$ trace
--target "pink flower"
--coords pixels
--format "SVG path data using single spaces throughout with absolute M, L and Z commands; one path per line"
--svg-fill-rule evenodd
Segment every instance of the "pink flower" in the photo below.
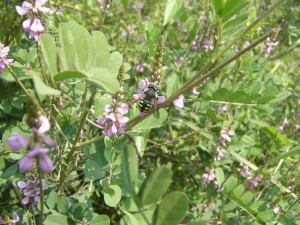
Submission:
M 251 176 L 251 173 L 248 166 L 243 164 L 243 162 L 240 163 L 240 168 L 236 169 L 240 172 L 241 176 L 246 177 Z
M 136 71 L 141 73 L 144 72 L 144 67 L 142 63 L 138 62 L 135 66 L 136 67 L 134 67 Z
M 270 55 L 271 51 L 272 51 L 273 47 L 278 45 L 278 42 L 271 42 L 270 38 L 267 39 L 269 42 L 265 44 L 262 48 L 263 53 L 267 55 Z
M 41 13 L 42 13 L 46 14 L 51 12 L 51 9 L 43 6 L 48 0 L 35 0 L 35 2 L 34 6 L 30 3 L 26 1 L 23 2 L 21 8 L 20 6 L 16 6 L 16 11 L 17 11 L 19 15 L 25 15 L 29 14 L 29 18 L 25 20 L 22 24 L 25 32 L 29 32 L 29 39 L 33 38 L 37 41 L 40 34 L 44 32 L 44 28 L 39 18 Z
M 258 175 L 256 176 L 250 180 L 249 181 L 249 188 L 252 189 L 258 186 L 261 181 L 262 180 L 260 175 Z
M 174 106 L 176 106 L 178 108 L 184 108 L 184 96 L 182 95 L 181 94 L 178 98 L 173 101 Z
M 219 161 L 223 158 L 224 158 L 226 151 L 225 149 L 219 146 L 217 147 L 217 151 L 214 159 L 217 161 Z
M 0 43 L 0 72 L 1 74 L 6 66 L 10 66 L 13 62 L 13 59 L 8 59 L 6 58 L 8 54 L 9 50 L 9 46 L 4 47 L 4 45 Z
M 21 190 L 24 197 L 21 202 L 22 205 L 26 205 L 29 203 L 31 203 L 31 207 L 33 211 L 35 207 L 35 206 L 39 201 L 40 200 L 39 195 L 40 195 L 39 180 L 37 175 L 31 174 L 27 174 L 26 177 L 26 182 L 22 181 L 20 181 L 16 182 L 17 187 Z M 46 184 L 44 179 L 41 180 L 42 184 L 42 189 L 45 189 Z
M 216 178 L 214 169 L 210 169 L 209 167 L 206 167 L 205 170 L 207 173 L 206 173 L 201 176 L 202 180 L 205 184 L 207 184 L 214 180 Z
M 118 133 L 123 134 L 126 132 L 123 128 L 127 125 L 125 124 L 130 120 L 122 115 L 127 114 L 129 109 L 127 104 L 125 103 L 121 103 L 117 102 L 114 104 L 115 108 L 114 106 L 115 109 L 109 105 L 105 105 L 104 110 L 107 114 L 103 118 L 99 119 L 96 123 L 101 126 L 104 127 L 103 134 L 103 135 L 111 137 L 112 136 Z
M 201 95 L 200 94 L 200 90 L 199 92 L 196 88 L 193 88 L 192 93 L 197 96 Z
M 40 115 L 37 120 L 38 120 L 37 123 L 40 126 L 35 127 L 31 127 L 32 131 L 33 132 L 39 134 L 40 134 L 44 133 L 50 129 L 50 123 L 46 116 Z
M 42 172 L 52 172 L 53 168 L 52 162 L 48 155 L 47 154 L 49 150 L 46 148 L 42 148 L 38 145 L 36 144 L 32 150 L 18 162 L 19 168 L 20 171 L 22 172 L 31 170 L 33 165 L 33 160 L 38 157 L 39 159 L 39 166 Z
M 43 6 L 49 0 L 35 0 L 34 8 L 32 4 L 26 1 L 23 2 L 21 8 L 20 6 L 16 6 L 16 10 L 18 13 L 18 14 L 23 16 L 24 15 L 29 14 L 32 10 L 32 12 L 37 14 L 37 13 L 41 12 L 46 14 L 51 12 L 51 9 Z
M 28 137 L 24 137 L 19 134 L 20 133 L 15 132 L 11 137 L 7 138 L 6 143 L 7 141 L 8 146 L 14 151 L 19 151 L 22 147 L 26 147 L 28 146 L 30 142 L 30 138 Z
M 203 47 L 206 53 L 207 52 L 210 50 L 213 50 L 214 48 L 214 39 L 212 38 L 206 38 L 203 43 Z

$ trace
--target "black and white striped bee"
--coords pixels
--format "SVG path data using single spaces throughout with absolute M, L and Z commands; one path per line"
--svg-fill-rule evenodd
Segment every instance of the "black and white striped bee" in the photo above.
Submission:
M 159 90 L 157 85 L 153 83 L 150 83 L 147 88 L 144 89 L 144 92 L 142 97 L 139 103 L 139 108 L 141 112 L 146 113 L 150 111 L 151 109 L 153 112 L 155 117 L 158 118 L 159 118 L 159 112 L 160 111 L 156 110 L 158 97 Z

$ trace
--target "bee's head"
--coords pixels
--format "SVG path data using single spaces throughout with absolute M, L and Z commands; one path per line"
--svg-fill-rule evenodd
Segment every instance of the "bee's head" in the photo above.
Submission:
M 157 85 L 153 83 L 150 83 L 148 86 L 148 88 L 150 88 L 154 90 L 156 92 L 160 91 L 159 90 Z

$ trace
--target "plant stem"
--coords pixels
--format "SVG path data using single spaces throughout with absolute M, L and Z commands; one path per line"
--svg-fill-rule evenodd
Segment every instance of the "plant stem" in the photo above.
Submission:
M 43 223 L 44 219 L 44 201 L 43 186 L 42 180 L 43 178 L 43 174 L 38 165 L 37 168 L 39 177 L 39 181 L 40 197 L 40 203 L 41 207 L 40 214 L 40 222 Z M 39 165 L 39 162 L 38 163 Z
M 76 145 L 80 137 L 81 130 L 84 124 L 86 117 L 93 102 L 95 96 L 97 92 L 97 89 L 95 89 L 91 95 L 85 108 L 82 114 L 78 128 L 74 141 L 72 147 L 70 151 L 67 155 L 66 162 L 66 164 L 68 164 L 77 147 L 77 145 Z
M 5 65 L 7 70 L 8 70 L 15 80 L 16 82 L 26 94 L 28 96 L 30 95 L 28 91 L 23 84 L 16 76 L 13 72 L 9 67 Z
M 166 106 L 170 103 L 174 101 L 176 99 L 181 95 L 192 90 L 193 87 L 198 85 L 203 81 L 211 77 L 216 73 L 233 61 L 235 60 L 253 48 L 261 42 L 267 38 L 276 34 L 279 32 L 279 29 L 272 29 L 271 31 L 264 35 L 259 38 L 247 47 L 236 54 L 211 70 L 202 76 L 202 70 L 194 76 L 191 80 L 187 82 L 177 91 L 172 95 L 164 102 L 161 104 L 157 106 L 157 110 Z M 147 114 L 143 116 L 138 116 L 133 119 L 129 121 L 126 127 L 126 130 L 128 130 L 152 114 L 150 113 Z

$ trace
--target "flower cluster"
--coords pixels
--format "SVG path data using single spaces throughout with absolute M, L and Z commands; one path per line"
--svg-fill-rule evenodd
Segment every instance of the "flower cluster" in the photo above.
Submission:
M 213 169 L 211 169 L 207 167 L 205 169 L 206 173 L 205 173 L 201 176 L 203 183 L 207 185 L 208 184 L 213 181 L 214 187 L 215 188 L 217 192 L 222 192 L 224 189 L 224 187 L 220 187 L 217 180 L 216 179 L 215 170 Z
M 124 134 L 125 132 L 123 128 L 127 125 L 125 124 L 130 120 L 126 117 L 122 115 L 124 115 L 128 113 L 129 108 L 127 104 L 126 103 L 116 102 L 114 99 L 113 103 L 113 107 L 107 104 L 105 105 L 104 110 L 106 114 L 102 119 L 97 120 L 97 124 L 103 127 L 104 127 L 103 134 L 103 135 L 111 137 L 112 136 L 117 133 Z
M 39 168 L 44 172 L 52 172 L 53 167 L 52 162 L 48 155 L 49 148 L 44 148 L 40 145 L 43 144 L 49 147 L 53 147 L 56 146 L 56 142 L 43 134 L 50 129 L 50 125 L 49 121 L 46 117 L 41 114 L 41 110 L 37 101 L 33 95 L 29 95 L 26 105 L 27 109 L 27 117 L 26 121 L 31 130 L 33 134 L 31 137 L 23 136 L 16 132 L 10 137 L 6 141 L 9 147 L 14 151 L 18 151 L 22 148 L 28 148 L 30 149 L 29 153 L 22 158 L 18 163 L 19 169 L 22 172 L 31 170 L 33 166 L 34 159 L 38 158 Z
M 0 216 L 0 225 L 10 224 L 14 224 L 18 222 L 19 222 L 20 219 L 18 215 L 16 214 L 14 214 L 13 217 L 13 219 L 11 219 L 7 216 L 4 217 L 4 220 L 2 216 Z
M 126 30 L 122 30 L 121 35 L 124 37 L 133 35 L 135 33 L 133 25 L 127 25 L 126 28 Z
M 144 72 L 144 67 L 142 63 L 140 62 L 136 63 L 136 64 L 134 68 L 137 72 L 142 73 Z
M 221 159 L 225 157 L 226 151 L 226 143 L 231 141 L 231 137 L 235 135 L 235 132 L 232 130 L 226 131 L 228 130 L 221 130 L 219 138 L 219 143 L 216 149 L 216 153 L 214 159 L 216 161 L 221 161 Z
M 226 131 L 228 130 L 221 130 L 219 140 L 220 144 L 223 144 L 221 145 L 226 146 L 226 142 L 231 142 L 231 137 L 235 135 L 235 132 L 232 130 Z
M 34 38 L 38 42 L 38 38 L 41 33 L 44 33 L 45 30 L 40 20 L 41 14 L 47 14 L 51 12 L 51 9 L 43 6 L 48 0 L 35 0 L 35 4 L 30 3 L 26 1 L 22 2 L 22 6 L 16 6 L 16 10 L 18 14 L 22 16 L 26 15 L 29 17 L 22 23 L 25 32 L 29 32 L 29 39 Z
M 267 55 L 270 55 L 271 52 L 275 45 L 276 47 L 278 44 L 278 42 L 272 42 L 270 39 L 270 38 L 267 39 L 268 41 L 262 48 L 263 53 Z
M 236 169 L 239 171 L 241 175 L 241 176 L 246 177 L 250 176 L 252 175 L 250 171 L 248 166 L 246 164 L 245 166 L 243 162 L 240 163 L 240 168 Z
M 7 59 L 8 51 L 9 53 L 9 46 L 4 47 L 4 45 L 0 43 L 0 72 L 1 74 L 6 66 L 10 66 L 13 62 L 13 59 Z
M 53 167 L 52 162 L 48 155 L 49 149 L 41 147 L 39 143 L 35 143 L 33 147 L 31 147 L 31 143 L 36 142 L 33 137 L 23 136 L 16 132 L 11 136 L 6 141 L 9 147 L 14 151 L 18 151 L 22 148 L 31 148 L 31 151 L 26 155 L 18 162 L 19 170 L 22 172 L 28 171 L 32 169 L 34 161 L 34 159 L 38 158 L 39 166 L 42 172 L 52 172 Z M 50 147 L 56 146 L 56 142 L 48 137 L 42 134 L 50 129 L 50 125 L 48 119 L 41 115 L 39 119 L 40 123 L 40 128 L 32 128 L 32 131 L 37 134 L 36 136 L 41 142 Z
M 247 181 L 249 182 L 249 188 L 252 189 L 258 186 L 259 184 L 262 180 L 261 176 L 259 175 L 256 176 L 252 179 Z
M 37 175 L 31 174 L 27 174 L 26 177 L 26 182 L 20 181 L 19 181 L 16 183 L 17 187 L 21 190 L 24 196 L 24 197 L 21 202 L 22 205 L 26 205 L 30 203 L 32 210 L 36 209 L 35 208 L 35 206 L 40 200 L 39 196 L 40 194 L 40 185 L 39 180 Z M 45 183 L 44 179 L 41 180 L 42 184 L 42 188 L 45 189 Z

